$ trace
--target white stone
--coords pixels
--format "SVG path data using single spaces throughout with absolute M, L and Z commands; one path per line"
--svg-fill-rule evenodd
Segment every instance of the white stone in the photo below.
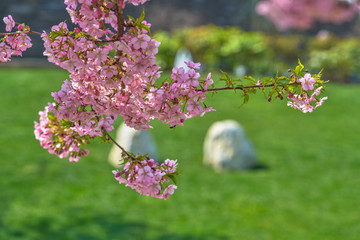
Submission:
M 244 131 L 240 124 L 233 120 L 225 120 L 214 123 L 208 130 L 204 143 L 204 157 L 203 161 L 205 165 L 212 166 L 216 171 L 227 170 L 246 170 L 254 168 L 258 166 L 256 156 L 250 143 L 246 136 Z
M 184 48 L 181 48 L 177 51 L 174 62 L 174 67 L 183 67 L 187 72 L 189 69 L 185 63 L 185 61 L 193 61 L 192 55 L 191 55 L 190 51 Z
M 237 65 L 239 66 L 235 66 L 234 70 L 234 74 L 239 77 L 241 77 L 247 74 L 247 70 L 246 66 L 242 65 Z
M 126 124 L 122 123 L 118 129 L 116 135 L 116 142 L 121 146 L 127 151 L 136 154 L 148 154 L 148 156 L 156 161 L 158 157 L 156 146 L 154 141 L 149 132 L 141 130 L 136 130 L 127 126 Z M 121 150 L 114 144 L 110 152 L 109 157 L 109 161 L 113 166 L 118 167 L 122 164 Z

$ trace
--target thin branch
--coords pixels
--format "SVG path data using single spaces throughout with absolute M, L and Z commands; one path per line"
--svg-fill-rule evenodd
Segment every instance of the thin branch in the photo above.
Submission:
M 99 39 L 93 39 L 95 40 L 90 40 L 96 43 L 107 43 L 116 42 L 119 40 L 117 39 L 108 39 L 110 40 L 103 39 L 105 40 Z
M 0 33 L 0 36 L 4 36 L 15 35 L 19 33 L 22 33 L 29 34 L 27 33 L 32 34 L 40 35 L 43 34 L 38 32 L 32 31 L 28 31 L 30 32 L 16 32 L 4 33 Z
M 27 33 L 39 35 L 40 35 L 41 37 L 42 33 L 34 31 L 30 31 Z
M 107 135 L 107 136 L 116 146 L 120 148 L 122 152 L 126 154 L 127 156 L 133 160 L 135 160 L 137 159 L 130 154 L 120 145 L 113 139 L 109 133 L 104 130 L 103 132 Z
M 205 90 L 208 92 L 214 91 L 229 90 L 239 89 L 241 90 L 245 89 L 258 88 L 273 87 L 276 85 L 274 84 L 270 84 L 266 85 L 257 85 L 245 86 L 233 87 L 235 88 L 231 87 L 215 88 Z M 294 85 L 298 85 L 301 83 L 295 82 L 287 84 L 289 86 Z M 200 89 L 199 91 L 201 91 Z
M 120 0 L 115 6 L 115 13 L 117 17 L 117 34 L 115 38 L 115 39 L 120 41 L 124 34 L 124 28 L 125 26 L 123 14 L 123 10 L 122 6 L 124 3 L 125 5 L 124 0 Z M 116 60 L 117 64 L 119 65 L 122 70 L 124 70 L 120 63 L 120 60 L 123 54 L 123 51 L 117 49 L 116 54 L 117 59 Z

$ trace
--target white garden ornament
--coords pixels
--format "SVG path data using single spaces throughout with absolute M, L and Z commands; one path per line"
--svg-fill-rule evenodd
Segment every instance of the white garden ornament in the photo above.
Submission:
M 205 165 L 212 166 L 216 171 L 229 170 L 246 170 L 254 168 L 258 166 L 256 155 L 240 124 L 233 120 L 225 120 L 214 123 L 208 130 L 204 143 L 204 156 L 203 160 Z

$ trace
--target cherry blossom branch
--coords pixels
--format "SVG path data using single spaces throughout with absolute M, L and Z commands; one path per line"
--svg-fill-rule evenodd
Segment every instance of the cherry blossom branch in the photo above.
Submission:
M 257 85 L 246 86 L 230 87 L 217 88 L 207 89 L 206 91 L 210 92 L 213 91 L 230 90 L 239 89 L 241 90 L 246 89 L 258 88 L 273 87 L 276 85 L 274 84 L 261 85 L 255 84 Z M 295 85 L 299 85 L 302 83 L 295 82 L 287 84 L 288 86 Z M 199 91 L 201 91 L 200 89 Z

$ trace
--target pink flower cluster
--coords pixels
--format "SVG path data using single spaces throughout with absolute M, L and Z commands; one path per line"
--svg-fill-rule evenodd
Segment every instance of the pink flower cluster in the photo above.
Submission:
M 257 13 L 268 17 L 276 25 L 279 30 L 286 30 L 290 28 L 295 28 L 303 30 L 311 27 L 314 23 L 316 21 L 326 22 L 338 24 L 351 20 L 359 10 L 359 5 L 356 1 L 348 2 L 350 1 L 328 0 L 263 0 L 257 4 L 256 9 Z
M 211 74 L 209 73 L 205 80 L 199 82 L 200 74 L 195 71 L 200 68 L 200 63 L 186 62 L 189 69 L 187 72 L 182 67 L 173 69 L 172 72 L 170 81 L 163 83 L 162 87 L 157 89 L 155 88 L 151 88 L 149 94 L 147 94 L 147 98 L 150 103 L 150 107 L 154 109 L 154 111 L 159 110 L 158 112 L 153 112 L 154 116 L 150 118 L 156 118 L 172 126 L 173 127 L 177 125 L 183 125 L 184 120 L 196 116 L 202 116 L 207 112 L 215 110 L 211 107 L 207 107 L 201 104 L 206 97 L 205 93 L 208 88 L 213 82 L 211 78 Z M 187 113 L 185 110 L 186 107 Z
M 89 151 L 80 149 L 80 146 L 87 143 L 87 139 L 83 137 L 79 136 L 77 132 L 70 129 L 67 125 L 71 123 L 65 120 L 60 120 L 53 116 L 49 115 L 48 107 L 45 107 L 45 111 L 39 111 L 40 119 L 39 123 L 35 122 L 35 131 L 34 129 L 35 138 L 40 141 L 41 146 L 46 149 L 48 149 L 48 152 L 57 155 L 61 158 L 68 157 L 71 162 L 77 162 L 81 156 L 86 156 Z
M 114 129 L 112 125 L 117 116 L 102 116 L 98 114 L 92 109 L 94 105 L 90 105 L 90 108 L 86 108 L 87 104 L 84 104 L 90 101 L 90 97 L 74 89 L 72 84 L 67 80 L 63 83 L 62 88 L 59 92 L 53 92 L 52 95 L 57 103 L 53 104 L 49 103 L 48 107 L 49 111 L 53 113 L 58 119 L 66 119 L 73 123 L 73 125 L 70 129 L 76 132 L 81 136 L 89 136 L 93 137 L 98 136 L 102 136 L 104 131 L 111 131 Z
M 40 112 L 40 122 L 35 124 L 35 135 L 42 146 L 60 157 L 70 156 L 70 161 L 78 161 L 80 157 L 89 153 L 80 147 L 97 136 L 106 138 L 106 132 L 113 130 L 112 124 L 118 116 L 122 117 L 125 123 L 132 128 L 145 130 L 152 126 L 148 123 L 154 119 L 158 119 L 172 127 L 183 124 L 184 120 L 196 116 L 202 116 L 213 109 L 204 104 L 205 94 L 209 86 L 213 84 L 210 73 L 205 79 L 201 79 L 198 71 L 200 63 L 186 62 L 189 70 L 182 68 L 174 68 L 170 78 L 164 81 L 160 81 L 160 67 L 154 62 L 160 43 L 148 35 L 149 24 L 144 20 L 140 23 L 133 19 L 123 20 L 121 11 L 125 1 L 91 0 L 66 0 L 67 8 L 73 22 L 78 25 L 72 32 L 67 26 L 64 22 L 52 27 L 51 33 L 42 32 L 45 48 L 44 55 L 48 57 L 49 61 L 69 71 L 70 76 L 69 80 L 65 80 L 60 91 L 52 93 L 55 103 L 49 103 L 44 112 Z M 116 179 L 142 194 L 165 199 L 175 192 L 176 186 L 167 182 L 174 177 L 177 163 L 168 159 L 162 164 L 154 163 L 154 159 L 130 158 L 122 171 L 114 171 Z M 137 5 L 146 2 L 140 0 L 126 1 Z
M 26 50 L 32 46 L 30 37 L 25 34 L 27 33 L 22 32 L 23 28 L 23 25 L 19 24 L 17 28 L 18 30 L 14 33 L 10 33 L 15 26 L 15 22 L 12 17 L 11 15 L 8 16 L 3 18 L 3 20 L 6 25 L 6 30 L 9 34 L 6 34 L 0 43 L 0 63 L 10 61 L 12 55 L 22 56 L 22 52 Z
M 177 186 L 172 184 L 165 186 L 176 173 L 177 164 L 176 160 L 171 160 L 167 159 L 161 164 L 155 163 L 153 159 L 144 159 L 146 160 L 139 161 L 133 160 L 125 164 L 122 171 L 114 170 L 115 179 L 121 184 L 126 184 L 126 186 L 131 188 L 135 190 L 139 193 L 146 196 L 150 195 L 157 198 L 166 199 L 173 194 L 175 189 L 177 189 Z
M 148 36 L 147 30 L 139 28 L 131 19 L 123 23 L 124 29 L 122 35 L 114 34 L 117 30 L 119 9 L 114 2 L 100 1 L 84 1 L 80 6 L 76 0 L 72 1 L 65 1 L 72 20 L 81 27 L 71 31 L 64 22 L 52 27 L 52 33 L 42 33 L 45 49 L 44 55 L 48 57 L 49 61 L 65 69 L 70 72 L 70 81 L 66 80 L 59 92 L 52 93 L 56 103 L 50 103 L 47 109 L 59 119 L 68 119 L 74 125 L 70 128 L 81 136 L 102 136 L 104 131 L 109 131 L 113 129 L 112 123 L 119 116 L 123 117 L 126 124 L 131 127 L 145 130 L 151 127 L 149 123 L 152 119 L 157 119 L 172 126 L 182 125 L 184 120 L 196 116 L 200 116 L 214 109 L 206 107 L 203 103 L 208 86 L 213 84 L 210 73 L 205 80 L 199 80 L 200 74 L 196 71 L 201 65 L 191 62 L 187 63 L 190 69 L 186 71 L 182 68 L 174 68 L 170 80 L 161 84 L 157 81 L 160 75 L 159 66 L 154 62 L 160 43 Z M 146 1 L 130 1 L 134 4 Z M 150 26 L 143 20 L 143 25 Z
M 323 87 L 321 86 L 317 88 L 314 90 L 314 89 L 314 85 L 317 81 L 312 77 L 310 73 L 306 73 L 303 78 L 300 79 L 301 86 L 303 90 L 300 94 L 295 94 L 291 93 L 287 96 L 290 101 L 288 101 L 287 105 L 295 109 L 297 109 L 305 113 L 309 112 L 313 112 L 313 110 L 322 105 L 325 100 L 327 100 L 327 97 L 318 98 L 315 98 L 315 96 L 319 96 Z M 313 94 L 309 95 L 308 90 L 313 90 Z

